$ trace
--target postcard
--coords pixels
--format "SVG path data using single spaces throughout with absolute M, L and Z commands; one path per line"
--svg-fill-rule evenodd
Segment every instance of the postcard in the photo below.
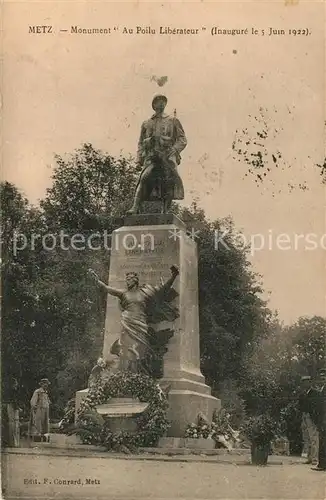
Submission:
M 325 81 L 325 5 L 323 1 L 265 0 L 168 2 L 56 1 L 6 1 L 2 5 L 2 174 L 1 185 L 2 259 L 2 494 L 4 499 L 248 499 L 323 499 L 325 490 L 326 444 L 325 385 L 326 372 Z

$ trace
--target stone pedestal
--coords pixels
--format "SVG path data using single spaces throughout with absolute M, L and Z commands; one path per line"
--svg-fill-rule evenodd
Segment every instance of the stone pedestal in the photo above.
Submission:
M 168 435 L 175 437 L 183 437 L 188 424 L 196 421 L 199 412 L 203 412 L 210 421 L 213 410 L 220 408 L 220 401 L 211 395 L 211 391 L 200 371 L 198 296 L 198 267 L 197 244 L 186 233 L 185 224 L 172 214 L 162 215 L 152 214 L 125 217 L 124 226 L 113 232 L 108 285 L 121 289 L 125 289 L 125 274 L 131 271 L 139 273 L 140 285 L 145 283 L 156 285 L 170 277 L 170 268 L 173 264 L 179 267 L 180 273 L 175 282 L 174 287 L 179 296 L 175 299 L 180 316 L 173 324 L 168 323 L 156 325 L 156 329 L 173 328 L 174 335 L 169 342 L 168 350 L 164 358 L 164 383 L 170 385 L 168 417 L 172 424 Z M 106 317 L 103 357 L 106 357 L 111 345 L 121 334 L 120 311 L 117 299 L 108 294 Z
M 109 402 L 105 404 L 97 405 L 95 410 L 101 415 L 102 415 L 109 420 L 109 427 L 112 432 L 124 431 L 133 433 L 137 433 L 137 422 L 135 418 L 138 415 L 144 412 L 148 406 L 148 403 L 141 403 L 139 400 L 131 398 L 111 398 Z

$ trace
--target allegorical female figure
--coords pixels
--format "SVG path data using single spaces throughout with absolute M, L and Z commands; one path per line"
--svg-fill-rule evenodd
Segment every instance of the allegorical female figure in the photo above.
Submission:
M 50 383 L 48 379 L 45 378 L 40 380 L 40 387 L 34 391 L 33 395 L 30 401 L 31 408 L 30 421 L 30 425 L 29 434 L 33 439 L 37 438 L 42 441 L 46 441 L 50 430 L 49 415 L 50 400 L 48 394 L 48 390 Z
M 142 360 L 150 349 L 149 324 L 148 318 L 156 304 L 159 303 L 164 306 L 164 294 L 171 288 L 173 283 L 180 272 L 177 267 L 171 266 L 171 277 L 164 283 L 158 286 L 147 285 L 139 286 L 139 278 L 137 274 L 132 272 L 126 274 L 126 290 L 115 289 L 102 282 L 94 271 L 90 269 L 89 272 L 96 280 L 98 284 L 104 288 L 109 294 L 118 298 L 120 302 L 122 331 L 120 340 L 122 348 L 122 352 L 120 356 L 122 360 L 130 358 L 129 353 L 133 352 L 135 356 Z

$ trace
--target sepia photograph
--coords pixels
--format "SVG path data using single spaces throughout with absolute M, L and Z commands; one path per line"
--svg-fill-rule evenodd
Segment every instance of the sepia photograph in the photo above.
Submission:
M 2 137 L 1 216 L 1 483 L 3 499 L 50 500 L 238 500 L 324 500 L 326 496 L 326 125 L 325 79 L 326 5 L 324 0 L 136 1 L 3 0 L 2 7 L 1 110 Z

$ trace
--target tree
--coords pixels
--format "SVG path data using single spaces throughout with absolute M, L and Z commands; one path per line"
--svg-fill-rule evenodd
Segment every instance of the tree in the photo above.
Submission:
M 290 326 L 283 326 L 275 319 L 271 324 L 268 336 L 261 339 L 256 342 L 252 352 L 246 359 L 247 368 L 246 372 L 247 376 L 244 380 L 243 389 L 249 407 L 253 410 L 262 405 L 278 412 L 296 396 L 301 376 L 309 375 L 314 379 L 319 368 L 325 366 L 326 323 L 326 319 L 318 316 L 299 318 L 297 322 Z
M 201 359 L 202 370 L 209 383 L 217 393 L 220 383 L 227 379 L 238 381 L 242 380 L 244 367 L 243 360 L 245 353 L 250 352 L 253 340 L 267 334 L 271 313 L 266 304 L 260 297 L 262 290 L 259 276 L 252 271 L 250 262 L 247 258 L 249 248 L 240 248 L 236 242 L 238 234 L 231 219 L 224 219 L 211 222 L 207 220 L 203 211 L 195 204 L 189 209 L 180 210 L 180 215 L 187 225 L 189 233 L 198 231 L 199 269 L 199 296 Z M 223 244 L 217 244 L 221 234 L 223 238 Z
M 268 334 L 262 338 L 256 340 L 253 344 L 253 348 L 251 352 L 247 354 L 244 361 L 246 365 L 245 375 L 242 381 L 241 393 L 246 403 L 249 413 L 257 413 L 271 412 L 278 415 L 284 403 L 284 393 L 280 391 L 280 387 L 285 383 L 293 389 L 293 375 L 296 375 L 291 368 L 292 360 L 292 340 L 290 336 L 286 334 L 284 327 L 279 321 L 277 317 L 273 317 L 270 326 Z
M 313 317 L 301 317 L 293 325 L 285 327 L 276 319 L 271 323 L 269 335 L 256 342 L 252 353 L 247 357 L 245 375 L 243 379 L 240 393 L 246 403 L 246 408 L 249 413 L 271 412 L 276 418 L 280 418 L 283 422 L 293 450 L 300 451 L 301 441 L 301 415 L 298 404 L 298 397 L 300 389 L 300 378 L 304 375 L 309 375 L 314 379 L 319 368 L 325 366 L 326 318 L 315 316 Z
M 41 361 L 40 356 L 34 356 L 44 341 L 37 334 L 36 322 L 39 309 L 39 298 L 35 292 L 34 285 L 39 268 L 39 255 L 37 251 L 31 251 L 30 244 L 33 232 L 42 232 L 43 226 L 41 214 L 37 209 L 30 207 L 27 201 L 14 185 L 4 181 L 1 186 L 2 248 L 2 260 L 1 265 L 3 290 L 2 301 L 2 366 L 3 386 L 4 390 L 9 379 L 13 376 L 20 381 L 21 395 L 30 393 L 36 381 L 28 375 L 33 372 L 33 367 L 38 363 L 38 371 L 41 372 Z
M 301 373 L 315 377 L 320 368 L 325 367 L 326 359 L 325 351 L 326 341 L 326 318 L 318 316 L 311 317 L 302 317 L 297 320 L 298 321 L 289 327 L 287 333 L 293 340 L 292 346 L 293 350 L 293 357 L 300 368 Z
M 49 229 L 70 229 L 74 231 L 85 231 L 105 228 L 111 231 L 114 224 L 114 219 L 122 216 L 130 206 L 134 189 L 140 169 L 131 158 L 115 158 L 111 156 L 93 148 L 91 144 L 83 144 L 80 148 L 65 158 L 58 155 L 55 156 L 56 165 L 54 167 L 53 184 L 47 191 L 46 197 L 41 203 Z
M 17 339 L 16 330 L 19 322 L 20 308 L 27 302 L 28 296 L 24 282 L 24 275 L 27 267 L 26 257 L 26 253 L 20 254 L 17 259 L 13 259 L 13 251 L 15 232 L 25 232 L 25 226 L 28 216 L 28 203 L 12 184 L 6 182 L 1 184 L 1 218 L 2 222 L 1 241 L 1 269 L 3 286 L 2 291 L 2 355 L 3 353 L 2 373 L 3 379 L 7 380 L 12 376 L 19 377 L 20 356 L 20 352 L 17 348 Z

